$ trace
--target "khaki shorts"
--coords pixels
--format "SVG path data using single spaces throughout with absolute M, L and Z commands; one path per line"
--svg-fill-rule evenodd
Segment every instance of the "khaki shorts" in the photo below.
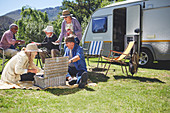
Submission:
M 18 52 L 20 52 L 15 49 L 6 49 L 4 52 L 5 56 L 12 57 L 18 53 Z

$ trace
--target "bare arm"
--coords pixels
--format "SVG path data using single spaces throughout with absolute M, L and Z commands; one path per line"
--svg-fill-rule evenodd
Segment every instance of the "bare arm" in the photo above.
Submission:
M 70 64 L 72 60 L 73 63 L 74 62 L 79 61 L 77 60 L 81 60 L 80 59 L 79 55 L 76 55 L 76 56 L 70 59 L 69 62 Z

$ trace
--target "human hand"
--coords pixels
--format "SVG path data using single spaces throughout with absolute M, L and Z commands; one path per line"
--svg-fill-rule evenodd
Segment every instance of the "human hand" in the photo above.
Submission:
M 30 42 L 36 44 L 37 46 L 42 44 L 40 43 L 34 42 Z
M 38 69 L 28 69 L 28 72 L 35 73 L 39 72 L 36 70 Z
M 24 40 L 20 40 L 20 44 L 24 44 L 26 42 Z
M 24 44 L 26 42 L 23 40 L 16 40 L 16 42 L 14 43 L 19 44 Z
M 73 34 L 73 33 L 70 29 L 69 34 Z
M 67 36 L 69 36 L 69 35 L 74 33 L 70 30 L 72 29 L 67 29 Z
M 37 45 L 37 46 L 42 44 L 40 43 L 35 42 L 33 43 Z
M 59 43 L 60 41 L 61 40 L 57 40 L 56 42 L 55 40 L 55 43 Z

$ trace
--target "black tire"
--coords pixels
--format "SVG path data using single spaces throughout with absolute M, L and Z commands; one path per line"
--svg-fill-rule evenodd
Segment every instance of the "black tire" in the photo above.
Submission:
M 150 50 L 146 49 L 147 48 L 142 48 L 141 51 L 139 61 L 139 65 L 142 66 L 151 66 L 153 63 L 153 56 Z

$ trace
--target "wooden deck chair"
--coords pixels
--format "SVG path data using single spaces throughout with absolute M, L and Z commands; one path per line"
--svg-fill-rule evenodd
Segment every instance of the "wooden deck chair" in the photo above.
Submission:
M 98 67 L 100 59 L 102 60 L 102 51 L 103 41 L 91 41 L 91 42 L 90 46 L 88 50 L 85 54 L 87 57 L 87 61 L 89 66 L 90 66 L 89 63 L 89 58 L 92 57 L 98 57 L 98 62 L 97 67 Z
M 116 51 L 110 50 L 110 52 L 108 56 L 108 57 L 103 56 L 101 57 L 108 61 L 108 62 L 105 63 L 104 68 L 105 69 L 107 63 L 109 62 L 109 64 L 108 68 L 106 72 L 106 76 L 110 67 L 111 63 L 116 62 L 120 63 L 121 65 L 122 72 L 124 73 L 123 66 L 124 64 L 125 66 L 125 68 L 127 76 L 128 76 L 128 74 L 126 66 L 127 65 L 126 60 L 130 53 L 130 52 L 132 49 L 134 45 L 135 41 L 131 41 L 131 43 L 130 41 L 127 47 L 124 51 L 122 54 L 122 52 L 118 52 Z M 115 58 L 115 54 L 119 54 L 121 55 Z M 113 55 L 111 58 L 111 54 L 113 53 Z

